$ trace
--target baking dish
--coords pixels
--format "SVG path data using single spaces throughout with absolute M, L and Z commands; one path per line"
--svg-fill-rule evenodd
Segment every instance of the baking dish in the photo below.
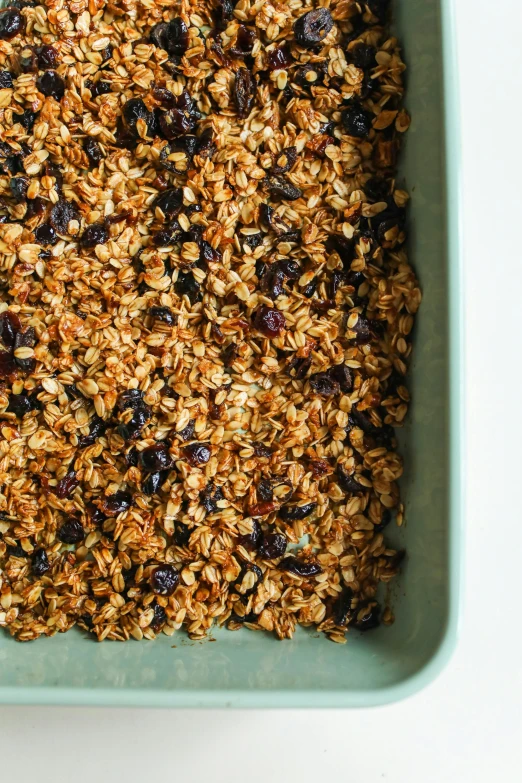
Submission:
M 365 635 L 350 633 L 347 645 L 339 645 L 302 630 L 290 641 L 280 642 L 263 633 L 218 631 L 205 642 L 192 642 L 180 633 L 170 638 L 162 636 L 154 642 L 98 643 L 76 631 L 23 645 L 0 633 L 0 702 L 21 704 L 275 707 L 368 706 L 400 699 L 429 682 L 446 663 L 458 635 L 460 592 L 462 464 L 461 365 L 461 271 L 459 251 L 459 168 L 456 73 L 452 0 L 396 0 L 396 27 L 409 68 L 407 105 L 413 117 L 399 172 L 412 196 L 410 215 L 410 251 L 425 295 L 418 319 L 410 381 L 413 403 L 408 422 L 399 436 L 406 466 L 402 489 L 407 512 L 405 526 L 390 533 L 391 543 L 408 551 L 405 568 L 390 590 L 396 624 Z

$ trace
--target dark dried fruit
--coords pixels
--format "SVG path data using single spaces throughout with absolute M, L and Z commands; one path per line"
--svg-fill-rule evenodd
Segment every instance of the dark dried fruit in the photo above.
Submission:
M 359 68 L 366 69 L 376 66 L 375 56 L 376 54 L 376 49 L 372 46 L 365 44 L 361 42 L 356 44 L 354 47 L 350 49 L 348 53 L 351 58 L 354 65 Z
M 22 176 L 19 177 L 11 178 L 10 181 L 10 190 L 13 197 L 17 203 L 21 203 L 27 200 L 27 193 L 29 185 L 29 178 Z
M 136 137 L 139 137 L 137 126 L 138 121 L 142 120 L 146 123 L 148 136 L 154 137 L 157 127 L 157 123 L 155 113 L 148 110 L 143 100 L 139 98 L 132 98 L 125 103 L 123 110 L 123 120 L 128 131 Z
M 138 437 L 148 421 L 151 417 L 150 409 L 145 406 L 136 409 L 133 414 L 130 420 L 119 424 L 117 428 L 118 432 L 124 440 L 132 440 Z
M 237 543 L 243 547 L 248 550 L 253 550 L 257 549 L 261 540 L 262 534 L 261 526 L 256 520 L 252 520 L 251 524 L 252 526 L 252 532 L 247 534 L 239 535 Z
M 163 479 L 163 474 L 160 472 L 150 473 L 142 482 L 142 490 L 144 494 L 151 496 L 157 493 L 162 483 Z
M 251 250 L 255 250 L 258 247 L 263 244 L 263 236 L 260 231 L 259 233 L 244 235 L 240 234 L 239 238 L 242 243 L 248 246 Z
M 36 85 L 38 89 L 45 97 L 52 97 L 59 102 L 63 98 L 65 91 L 65 83 L 62 77 L 54 70 L 47 70 L 36 80 Z
M 132 501 L 132 495 L 125 491 L 120 490 L 114 494 L 104 497 L 99 508 L 106 517 L 114 517 L 130 508 Z
M 318 563 L 302 561 L 296 557 L 288 556 L 281 561 L 278 566 L 279 569 L 290 572 L 298 576 L 306 578 L 317 575 L 322 573 L 322 568 Z
M 247 68 L 242 67 L 237 71 L 233 89 L 233 97 L 238 116 L 242 118 L 248 117 L 254 101 L 254 81 L 250 72 Z
M 57 497 L 61 499 L 69 497 L 74 491 L 79 484 L 79 481 L 75 471 L 71 470 L 58 482 L 54 491 Z
M 0 40 L 10 40 L 25 29 L 25 21 L 19 10 L 9 6 L 7 9 L 0 11 Z
M 219 9 L 219 14 L 220 22 L 224 23 L 232 19 L 234 10 L 237 0 L 217 0 L 217 4 Z
M 209 460 L 211 456 L 211 451 L 208 444 L 200 443 L 193 443 L 184 447 L 183 454 L 191 466 L 196 467 L 203 464 L 206 464 Z
M 33 327 L 27 327 L 16 334 L 14 345 L 14 351 L 22 347 L 28 347 L 33 348 L 36 342 L 36 335 Z M 34 358 L 27 358 L 27 359 L 15 357 L 16 364 L 23 372 L 33 372 L 36 365 L 36 362 Z
M 294 355 L 289 361 L 287 366 L 289 374 L 294 378 L 298 380 L 301 380 L 305 378 L 312 363 L 311 357 L 300 358 Z
M 255 30 L 247 27 L 242 24 L 238 26 L 236 40 L 230 51 L 231 54 L 236 57 L 245 57 L 251 55 L 254 44 L 257 39 L 257 36 Z
M 381 522 L 375 525 L 374 524 L 373 532 L 376 534 L 382 532 L 390 523 L 392 518 L 391 513 L 389 509 L 384 509 L 382 515 Z
M 366 138 L 369 134 L 372 127 L 372 114 L 355 103 L 341 112 L 342 121 L 344 128 L 349 135 L 358 138 Z
M 264 479 L 262 479 L 258 484 L 256 489 L 257 495 L 261 500 L 266 501 L 273 501 L 273 485 L 271 481 Z
M 55 230 L 60 234 L 67 234 L 70 221 L 80 221 L 80 216 L 75 203 L 64 200 L 59 200 L 53 207 L 50 214 L 50 222 Z
M 25 109 L 22 113 L 13 113 L 13 120 L 15 123 L 19 123 L 28 131 L 32 130 L 37 115 L 33 111 L 29 109 Z
M 59 61 L 59 55 L 57 50 L 52 45 L 43 45 L 37 48 L 38 65 L 42 70 L 55 68 Z
M 340 385 L 335 379 L 331 378 L 327 372 L 322 372 L 310 376 L 309 381 L 313 393 L 323 396 L 332 396 L 340 393 Z
M 287 69 L 294 62 L 289 47 L 284 44 L 271 50 L 266 53 L 268 66 L 269 70 L 274 71 L 272 70 Z
M 258 616 L 254 612 L 250 612 L 242 616 L 237 614 L 236 612 L 232 612 L 229 618 L 231 622 L 240 623 L 248 623 L 253 624 L 258 622 Z
M 0 336 L 5 346 L 10 349 L 14 348 L 16 337 L 21 328 L 21 323 L 17 314 L 10 310 L 5 310 L 0 316 Z
M 276 510 L 277 506 L 276 502 L 270 501 L 262 501 L 248 507 L 248 512 L 249 516 L 256 517 L 261 517 L 266 516 Z
M 274 157 L 274 164 L 272 167 L 272 172 L 277 175 L 283 174 L 291 170 L 297 159 L 297 150 L 295 146 L 291 146 L 284 149 Z
M 117 401 L 117 406 L 120 411 L 123 411 L 129 408 L 135 409 L 144 406 L 145 404 L 143 400 L 143 391 L 136 389 L 129 389 L 120 394 Z
M 99 143 L 95 139 L 87 136 L 83 143 L 83 148 L 90 162 L 94 165 L 99 164 L 104 157 Z
M 388 16 L 390 4 L 390 0 L 366 0 L 368 8 L 375 17 L 382 23 L 386 22 Z
M 254 455 L 259 458 L 268 458 L 272 456 L 272 451 L 270 447 L 260 442 L 253 443 Z
M 28 221 L 35 217 L 40 217 L 44 214 L 46 210 L 47 204 L 44 200 L 39 197 L 35 197 L 37 198 L 31 199 L 27 202 L 25 218 Z
M 166 139 L 172 140 L 181 135 L 191 133 L 196 127 L 196 118 L 190 113 L 178 108 L 174 108 L 160 115 L 159 124 L 161 132 Z
M 90 523 L 99 527 L 101 527 L 105 520 L 105 516 L 102 511 L 92 504 L 87 504 L 86 510 Z
M 285 554 L 288 541 L 286 537 L 279 533 L 267 533 L 264 534 L 260 545 L 258 551 L 259 556 L 266 559 L 274 559 L 282 556 Z
M 238 578 L 233 585 L 234 589 L 243 596 L 248 596 L 255 592 L 263 578 L 263 574 L 260 568 L 253 563 L 248 562 L 243 564 Z M 253 586 L 245 589 L 243 586 L 243 582 L 244 578 L 248 572 L 252 572 L 255 576 L 256 580 Z
M 150 624 L 150 628 L 156 633 L 160 630 L 167 620 L 167 615 L 165 609 L 155 602 L 153 606 L 154 611 L 154 615 L 152 620 Z
M 69 544 L 75 544 L 81 542 L 85 536 L 84 530 L 80 520 L 70 517 L 61 525 L 57 532 L 58 539 L 64 543 Z
M 308 503 L 308 504 L 297 506 L 285 506 L 280 509 L 279 515 L 285 522 L 290 522 L 304 519 L 312 514 L 318 504 L 314 503 Z
M 159 442 L 141 451 L 139 455 L 139 460 L 141 467 L 145 470 L 154 472 L 169 469 L 172 463 L 172 460 L 167 445 L 163 442 Z
M 149 314 L 150 316 L 163 322 L 170 326 L 175 325 L 175 319 L 174 315 L 169 307 L 159 306 L 152 306 L 149 310 Z
M 17 368 L 12 354 L 6 351 L 0 351 L 0 378 L 9 378 L 15 373 Z
M 293 26 L 294 36 L 297 44 L 304 48 L 312 48 L 323 41 L 331 30 L 333 26 L 333 20 L 329 11 L 323 7 L 307 13 L 297 19 Z
M 328 371 L 328 375 L 339 384 L 340 390 L 344 393 L 350 393 L 353 388 L 353 375 L 351 370 L 345 363 L 331 367 Z
M 14 545 L 7 545 L 7 554 L 11 557 L 24 558 L 28 556 L 23 548 L 19 543 Z
M 355 474 L 350 475 L 341 465 L 338 465 L 337 470 L 337 480 L 340 487 L 343 491 L 349 494 L 366 491 L 366 488 L 355 479 Z
M 292 184 L 284 175 L 268 175 L 262 183 L 266 189 L 273 198 L 284 199 L 292 201 L 296 200 L 302 197 L 303 194 L 301 189 Z
M 35 576 L 39 577 L 46 573 L 51 567 L 48 559 L 46 551 L 43 549 L 38 549 L 33 552 L 32 558 L 32 571 Z
M 84 231 L 80 239 L 81 246 L 85 249 L 90 249 L 94 248 L 99 244 L 105 244 L 109 239 L 109 233 L 107 227 L 102 223 L 95 223 L 88 226 Z
M 189 40 L 188 29 L 183 20 L 179 17 L 175 17 L 168 23 L 163 22 L 156 25 L 152 28 L 150 35 L 151 41 L 157 46 L 167 51 L 170 55 L 183 56 L 188 47 Z
M 185 524 L 181 522 L 176 522 L 173 538 L 176 545 L 182 547 L 186 546 L 188 544 L 192 530 Z
M 101 79 L 97 81 L 90 87 L 92 100 L 100 96 L 100 95 L 107 94 L 111 92 L 111 82 L 105 81 Z
M 201 287 L 191 272 L 186 272 L 179 271 L 177 280 L 174 286 L 176 293 L 180 296 L 187 296 L 191 304 L 202 300 Z
M 18 418 L 22 418 L 27 413 L 35 409 L 30 397 L 24 394 L 11 394 L 9 398 L 9 403 L 7 409 L 7 411 L 15 414 Z
M 276 309 L 263 305 L 254 313 L 254 327 L 258 330 L 265 336 L 271 338 L 276 338 L 282 333 L 286 326 L 286 321 L 283 313 Z
M 53 227 L 49 224 L 42 224 L 35 229 L 34 233 L 36 242 L 39 244 L 46 246 L 49 245 L 54 245 L 58 240 L 57 234 Z
M 190 420 L 186 427 L 176 434 L 184 441 L 190 440 L 194 437 L 195 427 L 195 420 Z
M 309 63 L 297 69 L 293 77 L 293 82 L 302 88 L 307 89 L 313 86 L 322 85 L 324 82 L 327 71 L 325 67 L 325 63 Z M 326 131 L 320 131 L 320 134 L 326 134 Z
M 238 355 L 238 345 L 235 343 L 230 343 L 222 352 L 221 356 L 223 363 L 224 367 L 228 368 L 232 367 Z
M 86 436 L 81 435 L 78 439 L 78 448 L 84 448 L 94 444 L 97 438 L 103 435 L 108 425 L 102 418 L 95 414 L 91 419 L 89 423 L 89 434 Z
M 260 204 L 260 220 L 275 232 L 277 236 L 282 236 L 286 234 L 290 231 L 290 226 L 283 221 L 277 214 L 273 207 L 266 204 Z
M 221 487 L 216 487 L 211 481 L 205 488 L 201 494 L 200 499 L 201 503 L 207 512 L 208 513 L 215 513 L 218 509 L 218 501 L 222 500 L 225 498 Z
M 0 89 L 6 89 L 13 88 L 13 80 L 12 75 L 9 71 L 5 70 L 0 70 Z
M 151 588 L 154 593 L 160 595 L 169 596 L 173 594 L 179 582 L 179 573 L 171 564 L 166 564 L 157 567 L 152 573 L 150 580 Z
M 355 345 L 364 345 L 369 343 L 371 339 L 370 323 L 367 319 L 360 315 L 359 314 L 357 322 L 354 326 L 351 327 L 351 331 L 355 332 L 355 337 L 351 338 Z
M 377 628 L 380 624 L 380 608 L 378 603 L 373 601 L 362 604 L 357 607 L 357 619 L 353 626 L 361 631 L 368 631 Z
M 333 605 L 333 617 L 334 623 L 338 626 L 343 626 L 353 617 L 352 603 L 354 596 L 354 591 L 349 587 L 345 586 L 337 599 Z
M 173 216 L 179 213 L 182 207 L 183 201 L 183 194 L 181 188 L 171 188 L 158 195 L 154 202 L 154 208 L 160 209 L 163 214 L 167 216 Z

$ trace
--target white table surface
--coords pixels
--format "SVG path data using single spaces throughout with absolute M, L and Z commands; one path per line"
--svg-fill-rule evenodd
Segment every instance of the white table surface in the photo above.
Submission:
M 136 781 L 173 780 L 281 783 L 343 780 L 358 783 L 481 783 L 492 780 L 508 783 L 522 779 L 522 629 L 521 596 L 522 512 L 517 496 L 522 480 L 521 318 L 513 303 L 522 289 L 522 155 L 522 48 L 519 40 L 522 14 L 518 0 L 457 0 L 464 162 L 467 365 L 468 472 L 466 595 L 463 631 L 456 654 L 436 683 L 401 704 L 364 711 L 180 711 L 0 707 L 0 779 L 4 781 L 50 783 L 116 780 L 120 775 L 128 783 Z

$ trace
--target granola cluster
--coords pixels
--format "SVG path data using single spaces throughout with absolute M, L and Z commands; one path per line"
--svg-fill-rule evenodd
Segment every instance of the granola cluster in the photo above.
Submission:
M 406 192 L 395 183 L 397 153 L 410 118 L 402 107 L 404 66 L 397 40 L 389 34 L 387 0 L 114 0 L 16 0 L 0 17 L 0 625 L 21 641 L 65 631 L 77 624 L 103 640 L 151 639 L 184 627 L 192 638 L 203 638 L 214 623 L 274 632 L 280 638 L 292 637 L 297 625 L 312 626 L 341 643 L 350 627 L 366 630 L 394 617 L 376 601 L 377 588 L 396 574 L 402 554 L 387 547 L 384 527 L 403 518 L 397 481 L 403 471 L 394 433 L 406 415 L 409 399 L 404 380 L 411 348 L 411 331 L 421 295 L 404 246 Z

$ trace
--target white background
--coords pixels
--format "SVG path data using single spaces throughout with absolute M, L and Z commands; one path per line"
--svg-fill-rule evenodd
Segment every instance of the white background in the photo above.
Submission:
M 522 392 L 521 386 L 522 216 L 522 12 L 519 0 L 456 0 L 463 128 L 467 354 L 467 525 L 465 617 L 460 645 L 446 671 L 425 691 L 398 705 L 365 711 L 207 712 L 103 709 L 0 708 L 0 779 L 17 783 L 103 782 L 121 777 L 127 782 L 180 780 L 243 783 L 307 783 L 339 780 L 357 783 L 480 783 L 492 780 L 508 783 L 522 779 L 522 614 L 521 608 L 522 530 L 521 496 Z

